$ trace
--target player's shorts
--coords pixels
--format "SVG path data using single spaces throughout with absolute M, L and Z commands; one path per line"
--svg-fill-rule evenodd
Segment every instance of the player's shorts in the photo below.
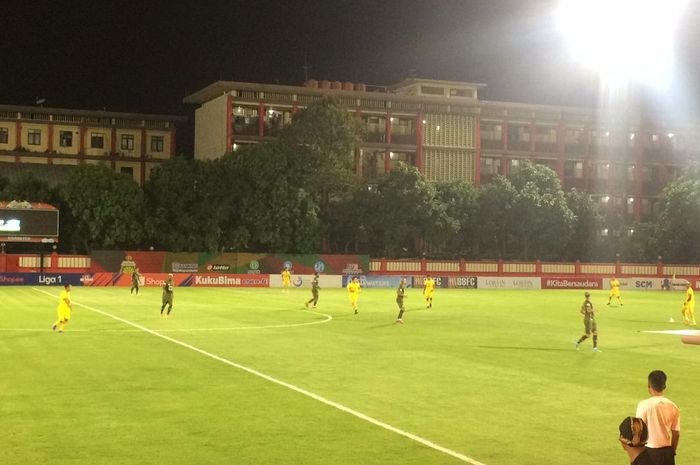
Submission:
M 283 280 L 283 286 L 285 287 L 289 287 L 290 285 L 290 280 Z
M 425 299 L 426 298 L 432 298 L 434 293 L 434 291 L 426 291 L 428 292 L 424 292 Z
M 359 299 L 359 295 L 355 294 L 351 295 L 350 295 L 349 299 L 351 304 L 356 305 Z
M 595 332 L 597 332 L 597 324 L 595 319 L 589 318 L 585 318 L 584 320 L 585 334 L 589 334 Z
M 173 305 L 174 296 L 173 293 L 169 293 L 171 294 L 167 294 L 163 295 L 162 300 L 162 304 L 168 304 Z
M 70 308 L 68 308 L 60 307 L 57 312 L 59 321 L 66 321 L 70 320 L 71 316 L 71 312 Z
M 619 288 L 613 288 L 615 289 L 611 289 L 610 296 L 613 297 L 619 297 L 620 295 L 620 293 Z

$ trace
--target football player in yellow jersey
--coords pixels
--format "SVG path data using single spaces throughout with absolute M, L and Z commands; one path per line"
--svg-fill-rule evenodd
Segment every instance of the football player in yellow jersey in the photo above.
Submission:
M 58 318 L 52 327 L 53 332 L 57 329 L 59 333 L 62 333 L 65 327 L 68 323 L 71 317 L 72 306 L 70 293 L 71 291 L 71 284 L 66 284 L 63 291 L 60 293 L 59 302 L 57 309 Z
M 696 326 L 695 312 L 694 310 L 695 306 L 694 295 L 694 291 L 689 281 L 687 285 L 686 298 L 683 305 L 682 312 L 685 324 L 691 326 Z
M 359 295 L 361 288 L 358 278 L 355 276 L 353 276 L 351 281 L 348 283 L 347 288 L 348 293 L 350 302 L 354 311 L 354 314 L 358 314 L 358 305 Z
M 427 275 L 424 284 L 424 295 L 426 302 L 426 308 L 432 308 L 433 292 L 434 294 L 435 283 L 434 279 L 429 275 Z
M 612 277 L 612 278 L 609 283 L 610 283 L 610 288 L 611 288 L 607 305 L 610 305 L 612 297 L 616 297 L 620 306 L 623 306 L 622 299 L 621 301 L 619 286 L 620 288 L 620 282 L 614 277 Z
M 290 271 L 286 266 L 281 273 L 283 288 L 283 293 L 288 293 L 290 287 L 291 281 L 291 273 Z

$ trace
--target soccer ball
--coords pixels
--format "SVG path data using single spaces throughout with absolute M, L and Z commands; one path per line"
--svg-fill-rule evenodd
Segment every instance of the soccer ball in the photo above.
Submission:
M 673 317 L 669 318 L 669 323 L 674 323 L 675 321 Z

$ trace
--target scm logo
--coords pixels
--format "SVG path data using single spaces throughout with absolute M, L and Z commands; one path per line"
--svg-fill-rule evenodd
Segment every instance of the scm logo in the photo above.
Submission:
M 652 281 L 645 280 L 643 281 L 635 281 L 635 287 L 638 288 L 643 288 L 648 289 L 653 287 L 653 285 Z

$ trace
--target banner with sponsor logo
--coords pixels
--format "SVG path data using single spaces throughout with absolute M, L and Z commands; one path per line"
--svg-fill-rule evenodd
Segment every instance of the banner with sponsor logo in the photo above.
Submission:
M 541 277 L 541 289 L 602 289 L 602 278 L 590 278 L 568 277 Z
M 639 277 L 629 277 L 627 278 L 618 278 L 620 290 L 662 290 L 663 279 L 659 278 Z M 603 279 L 603 289 L 611 290 L 610 279 Z
M 84 275 L 76 273 L 5 273 L 0 275 L 0 286 L 33 285 L 60 286 L 68 284 L 76 286 L 82 285 L 81 277 Z
M 270 275 L 254 275 L 208 274 L 194 274 L 190 280 L 190 285 L 194 287 L 206 286 L 207 287 L 270 287 Z
M 413 276 L 410 276 L 407 281 L 412 282 L 412 287 L 417 288 L 423 288 L 425 283 L 426 275 L 417 275 Z M 447 277 L 435 276 L 431 275 L 431 276 L 435 282 L 435 288 L 445 288 L 449 287 L 449 278 Z
M 453 277 L 448 277 L 448 287 L 451 288 L 471 289 L 475 289 L 478 287 L 478 283 L 481 278 L 477 278 L 476 276 L 457 276 Z
M 240 253 L 183 253 L 136 251 L 97 251 L 91 254 L 92 263 L 91 272 L 120 272 L 124 263 L 129 263 L 130 267 L 122 272 L 130 271 L 137 266 L 142 273 L 190 273 L 273 274 L 279 273 L 286 267 L 298 274 L 312 274 L 316 272 L 329 275 L 352 274 L 366 274 L 369 270 L 369 255 L 291 254 Z
M 385 276 L 361 275 L 358 278 L 362 288 L 398 288 L 402 276 Z M 352 278 L 354 276 L 346 276 L 348 275 L 342 277 L 342 286 L 345 288 Z M 412 287 L 412 280 L 407 278 L 406 279 L 406 287 Z
M 521 290 L 537 290 L 541 289 L 541 278 L 537 277 L 490 277 L 480 276 L 478 279 L 478 289 L 498 289 Z
M 319 285 L 321 289 L 340 288 L 342 287 L 342 275 L 329 275 L 319 274 Z M 292 274 L 291 279 L 292 287 L 301 288 L 310 288 L 314 277 L 312 274 L 302 274 L 300 275 Z M 282 287 L 282 279 L 280 274 L 273 274 L 269 275 L 270 281 L 269 287 L 276 288 Z
M 173 280 L 176 287 L 269 287 L 269 275 L 238 275 L 207 273 L 188 274 L 184 273 L 173 273 Z M 83 286 L 108 286 L 131 287 L 131 274 L 111 273 L 96 273 L 89 275 L 82 275 Z M 168 273 L 142 273 L 140 277 L 140 287 L 161 287 L 168 278 Z

